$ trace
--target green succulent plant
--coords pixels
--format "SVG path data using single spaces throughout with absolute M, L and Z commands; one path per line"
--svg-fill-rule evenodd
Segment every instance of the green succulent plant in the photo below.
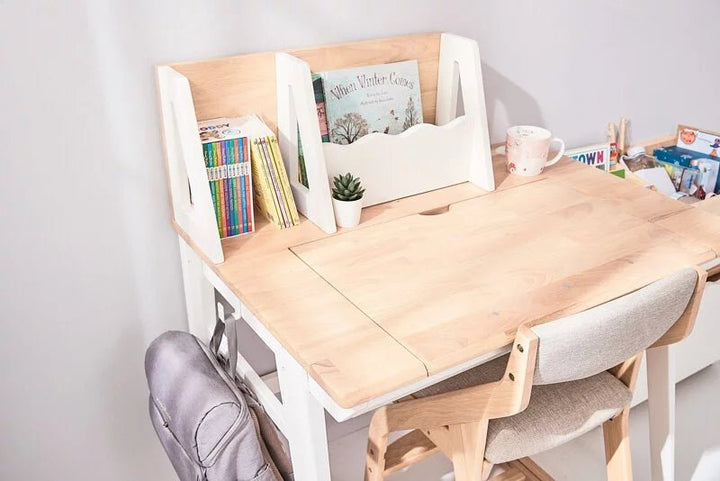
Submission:
M 339 175 L 334 177 L 332 191 L 334 198 L 341 201 L 353 201 L 361 199 L 365 190 L 361 185 L 360 179 L 347 172 L 345 175 Z

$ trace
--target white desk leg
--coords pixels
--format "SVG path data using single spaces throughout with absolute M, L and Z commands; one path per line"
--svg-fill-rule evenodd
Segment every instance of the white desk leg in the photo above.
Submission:
M 203 274 L 203 261 L 193 249 L 179 236 L 179 243 L 188 322 L 189 331 L 204 342 L 209 342 L 210 327 L 214 325 L 215 319 L 215 311 L 214 290 Z
M 330 471 L 327 436 L 324 409 L 309 391 L 308 376 L 304 369 L 290 356 L 285 353 L 276 353 L 276 358 L 285 420 L 288 431 L 286 435 L 289 441 L 295 481 L 330 481 Z
M 674 357 L 668 345 L 647 350 L 647 367 L 648 401 L 650 443 L 651 477 L 652 481 L 674 481 L 675 461 L 675 368 Z

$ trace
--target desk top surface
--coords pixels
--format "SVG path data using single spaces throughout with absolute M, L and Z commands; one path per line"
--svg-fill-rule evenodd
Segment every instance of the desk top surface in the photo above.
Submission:
M 490 193 L 466 183 L 364 209 L 361 225 L 329 236 L 303 217 L 301 225 L 282 231 L 260 221 L 254 235 L 224 240 L 225 262 L 211 268 L 341 407 L 352 407 L 509 344 L 519 324 L 542 322 L 597 305 L 637 289 L 681 267 L 713 260 L 720 246 L 720 202 L 694 207 L 566 159 L 536 178 L 508 176 L 501 157 L 494 158 L 497 190 Z

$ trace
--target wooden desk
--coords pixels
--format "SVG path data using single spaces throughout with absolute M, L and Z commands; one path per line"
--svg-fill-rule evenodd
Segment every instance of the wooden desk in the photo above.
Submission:
M 211 268 L 339 406 L 349 408 L 506 345 L 522 322 L 538 322 L 591 307 L 646 285 L 682 265 L 703 263 L 714 258 L 720 246 L 720 222 L 699 210 L 566 160 L 538 178 L 526 179 L 504 176 L 498 167 L 498 190 L 490 194 L 468 183 L 366 209 L 361 227 L 329 236 L 308 221 L 286 232 L 264 224 L 253 236 L 222 241 L 227 261 Z M 416 214 L 449 204 L 449 212 L 436 215 Z
M 502 353 L 521 323 L 537 323 L 577 312 L 631 292 L 683 266 L 715 260 L 720 249 L 720 217 L 566 159 L 536 178 L 524 178 L 506 175 L 502 158 L 495 158 L 496 192 L 489 193 L 467 183 L 365 209 L 360 227 L 328 235 L 308 221 L 284 232 L 263 223 L 252 236 L 223 240 L 225 263 L 214 265 L 205 261 L 205 268 L 216 288 L 242 305 L 242 316 L 249 318 L 263 335 L 291 357 L 278 360 L 283 400 L 297 405 L 307 419 L 290 431 L 310 430 L 304 440 L 313 463 L 306 476 L 324 480 L 327 453 L 313 445 L 322 444 L 325 435 L 317 432 L 323 407 L 340 420 L 362 413 Z M 296 385 L 282 378 L 283 368 L 311 378 Z M 191 247 L 193 242 L 178 228 L 180 234 Z

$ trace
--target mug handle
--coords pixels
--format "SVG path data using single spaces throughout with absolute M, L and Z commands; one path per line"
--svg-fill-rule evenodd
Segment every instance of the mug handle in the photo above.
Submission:
M 550 166 L 558 162 L 563 155 L 565 151 L 565 144 L 563 140 L 559 138 L 553 138 L 550 143 L 556 142 L 560 144 L 560 148 L 558 152 L 554 158 L 546 162 L 545 167 Z

